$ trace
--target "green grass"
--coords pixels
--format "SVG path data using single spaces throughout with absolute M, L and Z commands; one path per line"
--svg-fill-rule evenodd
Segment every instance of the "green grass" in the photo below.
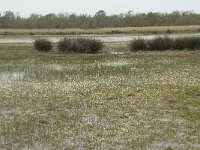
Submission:
M 196 51 L 185 51 L 145 52 L 129 53 L 126 44 L 118 43 L 107 43 L 102 53 L 96 54 L 62 54 L 58 53 L 55 47 L 51 53 L 42 53 L 34 50 L 32 45 L 26 44 L 14 45 L 4 44 L 0 44 L 0 149 L 80 149 L 151 149 L 200 149 L 200 136 L 200 80 L 199 76 L 200 72 L 200 52 Z

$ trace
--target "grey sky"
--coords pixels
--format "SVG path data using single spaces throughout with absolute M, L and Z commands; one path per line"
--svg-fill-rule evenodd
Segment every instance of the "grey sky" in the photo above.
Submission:
M 21 16 L 28 16 L 32 13 L 42 14 L 53 13 L 65 12 L 69 13 L 86 14 L 94 14 L 99 10 L 105 10 L 109 15 L 112 14 L 116 14 L 128 12 L 130 10 L 131 10 L 136 13 L 139 12 L 171 12 L 175 10 L 183 11 L 188 10 L 192 10 L 196 12 L 200 13 L 200 0 L 0 0 L 0 12 L 3 12 L 7 10 L 10 10 L 14 12 L 19 12 Z

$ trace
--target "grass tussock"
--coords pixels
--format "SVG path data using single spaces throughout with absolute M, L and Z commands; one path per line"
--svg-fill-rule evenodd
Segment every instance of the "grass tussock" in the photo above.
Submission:
M 61 39 L 58 43 L 58 50 L 63 53 L 75 52 L 82 53 L 98 53 L 103 47 L 103 43 L 99 40 L 94 39 L 80 38 L 72 38 L 74 39 L 67 38 L 63 38 L 65 39 Z
M 130 51 L 157 51 L 174 50 L 195 50 L 200 48 L 200 37 L 181 37 L 177 38 L 161 37 L 157 37 L 157 38 L 149 40 L 141 39 L 135 39 L 130 42 L 129 47 Z

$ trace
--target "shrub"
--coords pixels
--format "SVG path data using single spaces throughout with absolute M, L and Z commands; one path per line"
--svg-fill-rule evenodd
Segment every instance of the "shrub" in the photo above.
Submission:
M 200 48 L 200 37 L 183 37 L 179 38 L 176 38 L 174 41 L 173 45 L 173 49 L 180 50 L 188 49 L 189 50 L 193 50 L 199 48 Z
M 64 53 L 65 52 L 69 52 L 73 49 L 71 48 L 72 44 L 71 42 L 73 42 L 69 39 L 65 38 L 61 40 L 58 42 L 58 49 L 59 51 Z
M 168 34 L 171 34 L 173 31 L 169 29 L 165 32 Z
M 89 49 L 89 53 L 96 53 L 100 51 L 103 47 L 103 42 L 99 40 L 93 39 L 89 39 L 88 41 Z
M 200 48 L 200 37 L 188 37 L 184 38 L 185 43 L 184 41 L 184 44 L 185 48 L 187 49 L 191 49 L 191 50 L 195 49 Z
M 122 33 L 122 31 L 116 30 L 112 30 L 111 33 L 114 34 Z M 109 31 L 108 33 L 110 33 Z
M 176 50 L 183 50 L 187 47 L 185 47 L 186 44 L 184 43 L 188 40 L 186 38 L 180 37 L 182 38 L 178 38 L 174 39 L 173 45 L 173 49 Z
M 34 33 L 33 32 L 29 32 L 29 35 L 34 35 Z
M 48 52 L 49 50 L 50 52 L 52 48 L 52 44 L 51 41 L 50 41 L 46 39 L 38 39 L 34 41 L 34 47 L 36 50 Z
M 144 39 L 135 39 L 131 41 L 129 45 L 129 49 L 132 51 L 135 51 L 144 50 L 142 51 L 146 50 L 147 46 L 147 45 Z
M 157 38 L 150 40 L 149 39 L 147 44 L 148 44 L 147 48 L 148 46 L 148 50 L 160 50 L 160 51 L 172 49 L 173 41 L 173 39 L 171 39 L 168 37 L 157 37 Z
M 130 47 L 130 51 L 136 51 L 140 50 L 144 51 L 148 50 L 153 51 L 175 50 L 182 50 L 186 49 L 190 50 L 199 49 L 200 47 L 200 37 L 179 37 L 175 38 L 163 37 L 159 37 L 149 40 L 139 39 L 131 41 L 130 44 L 129 49 Z
M 79 38 L 69 39 L 71 38 L 65 38 L 61 40 L 58 43 L 58 50 L 61 52 L 66 53 L 71 52 L 88 53 L 96 53 L 100 51 L 103 47 L 103 43 L 100 41 L 95 39 Z

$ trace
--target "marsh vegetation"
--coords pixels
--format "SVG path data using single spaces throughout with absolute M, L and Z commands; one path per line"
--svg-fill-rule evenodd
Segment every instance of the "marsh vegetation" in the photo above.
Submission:
M 35 50 L 32 44 L 0 44 L 0 149 L 139 149 L 178 149 L 185 150 L 192 149 L 196 150 L 200 148 L 200 95 L 200 51 L 153 51 L 130 53 L 126 43 L 106 43 L 102 53 L 92 54 L 83 54 L 71 53 L 63 54 L 58 52 L 55 45 L 50 53 L 43 53 Z

